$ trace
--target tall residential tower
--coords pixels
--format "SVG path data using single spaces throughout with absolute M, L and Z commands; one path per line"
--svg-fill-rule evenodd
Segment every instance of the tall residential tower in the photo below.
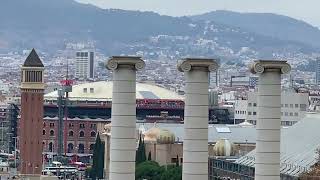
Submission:
M 76 74 L 75 74 L 77 78 L 89 79 L 93 79 L 94 77 L 94 52 L 88 51 L 80 51 L 76 52 Z

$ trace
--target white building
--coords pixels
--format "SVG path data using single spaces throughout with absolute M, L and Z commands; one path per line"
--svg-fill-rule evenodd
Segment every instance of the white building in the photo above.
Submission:
M 94 77 L 94 52 L 88 51 L 77 51 L 76 54 L 76 64 L 75 62 L 76 70 L 75 75 L 77 78 L 84 79 L 93 79 Z
M 234 104 L 234 120 L 235 124 L 237 124 L 241 123 L 245 121 L 247 117 L 247 111 L 248 101 L 246 100 L 236 100 Z
M 305 115 L 309 106 L 308 95 L 307 93 L 284 92 L 283 92 L 282 91 L 281 98 L 281 125 L 286 126 L 290 126 L 294 124 L 298 121 L 305 117 Z M 246 119 L 248 122 L 252 124 L 256 124 L 257 116 L 257 112 L 258 108 L 257 99 L 258 93 L 256 92 L 249 92 L 248 95 L 247 114 Z

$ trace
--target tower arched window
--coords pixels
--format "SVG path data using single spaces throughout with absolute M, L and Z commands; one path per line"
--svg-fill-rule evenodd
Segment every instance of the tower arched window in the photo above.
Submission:
M 50 130 L 50 136 L 54 136 L 54 130 Z
M 72 153 L 74 148 L 74 145 L 71 143 L 69 143 L 68 146 L 68 153 Z
M 45 136 L 46 132 L 43 128 L 43 136 L 44 134 Z
M 84 137 L 84 131 L 80 131 L 79 133 L 79 137 Z
M 78 146 L 78 153 L 84 153 L 84 144 L 80 143 Z
M 90 134 L 91 137 L 96 137 L 96 132 L 94 131 L 93 130 Z
M 73 131 L 69 131 L 69 137 L 73 137 L 74 136 L 74 132 Z

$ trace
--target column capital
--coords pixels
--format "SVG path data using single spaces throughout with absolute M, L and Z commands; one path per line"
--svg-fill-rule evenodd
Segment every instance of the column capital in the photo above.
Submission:
M 283 61 L 269 60 L 258 60 L 254 61 L 250 68 L 251 73 L 256 74 L 260 74 L 264 73 L 266 69 L 270 69 L 279 70 L 281 74 L 286 74 L 290 72 L 291 71 L 291 67 L 290 64 L 287 63 L 287 61 Z
M 123 66 L 132 67 L 136 70 L 142 70 L 145 66 L 145 62 L 140 58 L 142 57 L 132 56 L 113 56 L 107 61 L 106 66 L 106 68 L 110 70 L 114 70 L 119 68 L 119 66 Z
M 195 68 L 202 68 L 207 71 L 210 72 L 216 71 L 219 67 L 217 60 L 213 59 L 199 58 L 186 58 L 182 60 L 178 63 L 178 70 L 181 72 L 186 72 L 190 71 Z

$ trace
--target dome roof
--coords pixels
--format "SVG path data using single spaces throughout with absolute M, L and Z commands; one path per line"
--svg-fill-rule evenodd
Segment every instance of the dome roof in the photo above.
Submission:
M 88 100 L 101 101 L 112 100 L 112 95 L 113 85 L 112 81 L 97 81 L 99 82 L 86 83 L 72 86 L 72 92 L 69 93 L 69 99 L 72 100 Z M 183 99 L 183 96 L 181 96 L 174 92 L 159 86 L 153 84 L 141 83 L 137 83 L 136 86 L 136 98 L 139 99 Z M 58 95 L 57 91 L 52 91 L 54 92 L 49 93 L 44 96 L 45 99 L 49 100 L 51 99 L 56 100 L 58 96 Z
M 153 143 L 166 144 L 171 144 L 175 142 L 175 135 L 171 132 L 170 131 L 165 129 L 161 129 L 155 126 L 151 128 L 144 133 L 144 141 L 147 142 Z
M 214 147 L 214 152 L 215 156 L 233 156 L 234 154 L 234 144 L 229 141 L 230 140 L 223 138 L 225 139 L 221 139 L 217 141 Z

